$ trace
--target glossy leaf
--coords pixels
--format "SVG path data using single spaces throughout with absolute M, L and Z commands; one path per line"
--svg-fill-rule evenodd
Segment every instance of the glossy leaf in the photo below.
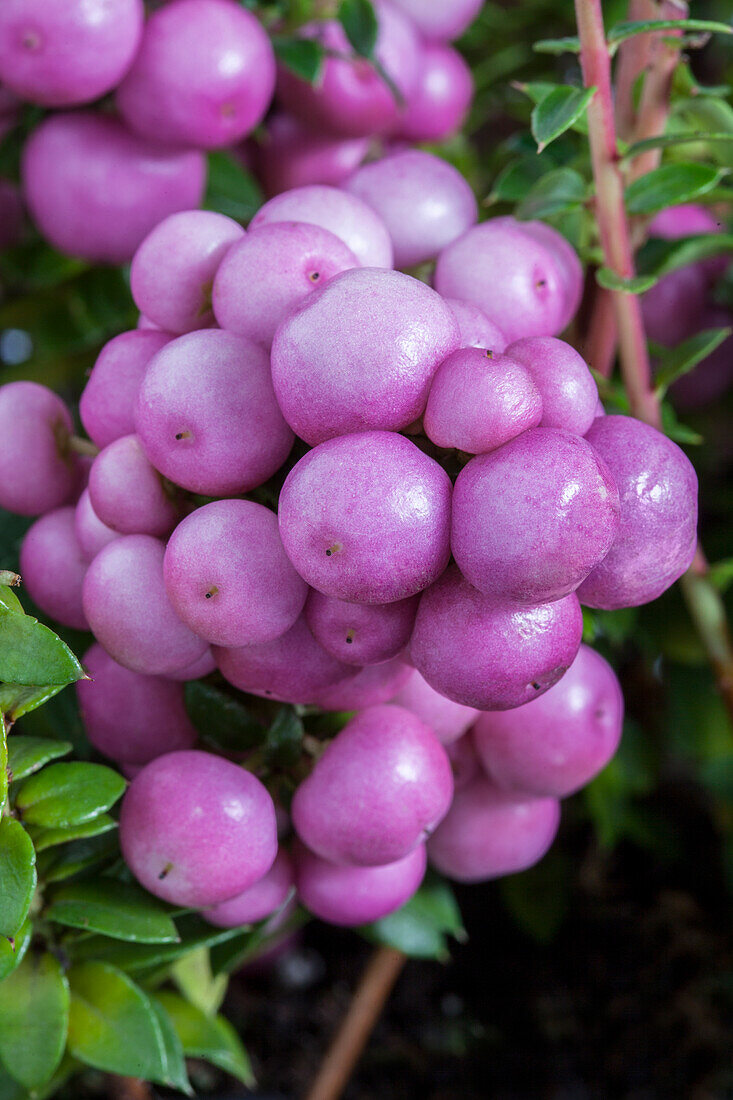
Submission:
M 92 958 L 105 960 L 131 973 L 154 969 L 169 964 L 194 948 L 222 943 L 240 934 L 240 929 L 222 929 L 211 925 L 198 916 L 191 914 L 176 920 L 180 943 L 139 944 L 109 940 L 99 936 L 88 937 L 73 948 L 75 958 L 84 959 Z
M 596 90 L 595 87 L 586 89 L 568 85 L 557 85 L 533 109 L 531 117 L 531 129 L 540 152 L 549 144 L 573 125 L 584 113 Z
M 38 855 L 38 874 L 47 883 L 63 881 L 87 871 L 93 867 L 100 868 L 113 859 L 119 857 L 119 847 L 117 835 L 113 832 L 108 832 L 89 838 L 76 840 L 57 847 L 47 849 Z
M 174 923 L 166 910 L 150 895 L 138 887 L 108 878 L 101 878 L 96 881 L 82 882 L 64 887 L 55 893 L 52 901 L 45 911 L 46 918 L 62 924 L 121 940 L 137 943 L 179 943 L 180 939 Z
M 66 827 L 82 823 L 109 809 L 123 794 L 126 784 L 124 778 L 112 769 L 102 765 L 78 762 L 53 764 L 24 781 L 16 800 L 16 805 L 27 823 L 49 827 Z
M 522 219 L 542 219 L 561 212 L 576 208 L 583 202 L 586 194 L 586 182 L 579 173 L 569 168 L 559 168 L 545 173 L 532 187 L 516 210 L 516 216 Z
M 9 585 L 8 579 L 17 575 L 1 569 L 0 574 L 3 578 L 0 584 L 0 608 L 9 611 L 21 614 L 25 613 L 18 597 Z
M 580 53 L 580 42 L 578 36 L 568 36 L 556 39 L 545 39 L 537 41 L 533 45 L 534 52 L 556 55 L 560 55 L 568 52 L 577 54 Z
M 561 853 L 553 849 L 540 862 L 528 870 L 502 878 L 499 885 L 504 903 L 520 927 L 539 943 L 549 943 L 557 933 L 568 910 L 568 891 L 569 871 L 566 860 Z
M 688 133 L 670 133 L 659 135 L 634 143 L 627 148 L 622 158 L 622 162 L 629 162 L 639 155 L 651 149 L 662 148 L 684 144 L 696 144 L 701 141 L 708 142 L 733 142 L 733 133 L 713 133 L 696 131 Z
M 497 177 L 485 204 L 489 205 L 495 202 L 518 202 L 523 200 L 537 182 L 547 171 L 547 166 L 543 158 L 535 154 L 530 157 L 524 157 L 511 161 L 500 173 Z
M 267 733 L 263 755 L 266 766 L 271 767 L 292 767 L 300 757 L 304 730 L 302 721 L 291 706 L 283 706 L 278 711 Z
M 8 755 L 7 732 L 6 721 L 0 708 L 0 818 L 7 800 L 9 787 L 9 770 Z
M 725 175 L 725 170 L 714 166 L 690 162 L 686 163 L 664 165 L 647 173 L 630 184 L 625 190 L 625 202 L 628 213 L 638 215 L 655 213 L 668 207 L 686 203 L 714 188 Z
M 611 46 L 616 47 L 629 38 L 641 34 L 668 30 L 685 32 L 702 33 L 716 33 L 729 34 L 733 33 L 733 29 L 730 25 L 718 21 L 695 19 L 661 19 L 663 20 L 629 21 L 618 23 L 609 30 L 607 40 Z
M 322 44 L 316 40 L 307 38 L 281 35 L 274 35 L 271 40 L 276 56 L 283 66 L 308 83 L 315 83 L 319 77 L 325 56 Z
M 168 1013 L 159 1001 L 151 996 L 150 1005 L 156 1018 L 162 1041 L 162 1052 L 163 1072 L 157 1080 L 161 1083 L 171 1088 L 177 1089 L 189 1096 L 194 1095 L 187 1073 L 183 1045 Z
M 69 987 L 58 960 L 49 953 L 38 955 L 32 953 L 26 955 L 23 961 L 0 985 L 0 1055 L 5 1066 L 13 1077 L 30 1090 L 42 1085 L 50 1079 L 60 1062 L 65 1047 L 69 1017 Z
M 67 645 L 50 630 L 31 616 L 25 615 L 0 607 L 0 679 L 4 684 L 57 685 L 64 686 L 83 678 L 85 674 L 79 662 Z
M 185 997 L 189 1001 L 208 1015 L 215 1013 L 221 1005 L 227 990 L 228 980 L 225 974 L 213 974 L 209 949 L 204 947 L 191 951 L 172 964 L 171 972 L 173 980 Z
M 71 995 L 68 1040 L 69 1051 L 81 1062 L 107 1072 L 159 1081 L 166 1078 L 166 1050 L 157 1017 L 147 996 L 128 976 L 108 963 L 91 961 L 75 965 L 69 972 Z
M 349 42 L 356 53 L 362 57 L 373 58 L 378 35 L 378 22 L 371 0 L 342 0 L 338 14 L 339 19 Z
M 35 852 L 29 836 L 20 823 L 12 817 L 0 818 L 0 936 L 14 937 L 25 921 L 36 886 Z
M 733 329 L 727 328 L 703 330 L 674 348 L 665 355 L 662 365 L 655 375 L 655 386 L 657 392 L 661 397 L 675 381 L 692 370 L 730 336 Z
M 10 769 L 13 781 L 24 779 L 39 770 L 48 763 L 71 752 L 73 746 L 68 742 L 14 734 L 9 740 L 8 747 L 8 765 Z
M 624 278 L 605 266 L 596 270 L 596 281 L 602 288 L 614 291 L 622 291 L 633 294 L 640 294 L 651 288 L 657 281 L 656 276 L 650 275 L 640 275 L 630 278 Z
M 176 994 L 163 990 L 156 996 L 169 1016 L 180 1038 L 185 1054 L 190 1057 L 197 1057 L 208 1061 L 236 1077 L 247 1087 L 254 1087 L 255 1081 L 249 1058 L 235 1031 L 223 1017 L 207 1015 Z
M 203 204 L 204 208 L 222 213 L 238 221 L 247 222 L 253 217 L 263 200 L 261 191 L 253 176 L 247 171 L 239 160 L 230 153 L 216 151 L 208 155 L 208 177 L 207 188 Z
M 26 953 L 31 940 L 33 929 L 31 921 L 27 919 L 12 940 L 0 936 L 0 982 L 18 966 Z
M 444 961 L 449 958 L 447 937 L 452 936 L 459 940 L 465 939 L 461 916 L 453 893 L 448 884 L 436 875 L 430 875 L 414 896 L 397 911 L 361 929 L 364 935 L 371 940 L 394 947 L 413 957 L 430 958 Z
M 638 254 L 638 264 L 640 272 L 661 276 L 695 262 L 718 255 L 730 255 L 733 251 L 733 233 L 708 233 L 671 240 L 655 239 L 647 241 Z
M 263 744 L 267 733 L 266 729 L 251 713 L 243 701 L 217 686 L 203 681 L 191 681 L 186 683 L 184 696 L 186 709 L 193 724 L 203 739 L 218 748 L 228 752 L 245 751 Z
M 52 847 L 68 843 L 75 840 L 89 838 L 109 832 L 117 828 L 117 823 L 110 815 L 103 813 L 82 824 L 61 828 L 48 828 L 28 826 L 37 854 Z
M 11 721 L 15 721 L 46 703 L 61 691 L 65 685 L 34 685 L 0 684 L 0 709 Z

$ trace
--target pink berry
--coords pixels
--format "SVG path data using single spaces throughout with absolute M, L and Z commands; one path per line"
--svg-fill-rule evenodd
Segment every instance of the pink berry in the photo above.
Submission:
M 198 908 L 213 905 L 238 895 L 265 876 L 278 853 L 274 806 L 267 791 L 255 776 L 232 763 L 214 755 L 197 751 L 168 753 L 147 765 L 133 780 L 123 800 L 120 817 L 120 840 L 123 856 L 138 881 L 152 893 L 175 905 Z
M 477 221 L 477 205 L 473 192 L 463 176 L 447 161 L 419 149 L 395 153 L 361 167 L 346 184 L 347 190 L 360 198 L 379 214 L 387 227 L 392 240 L 395 266 L 405 268 L 430 260 Z
M 445 751 L 430 730 L 408 710 L 388 705 L 367 708 L 356 715 L 331 741 L 309 775 L 298 787 L 292 805 L 293 826 L 301 839 L 316 854 L 335 863 L 375 866 L 393 862 L 406 856 L 432 832 L 448 810 L 453 794 L 452 770 Z
M 482 6 L 482 0 L 391 0 L 415 25 L 421 34 L 429 40 L 442 41 L 449 41 L 460 37 L 477 16 Z
M 95 100 L 110 91 L 124 75 L 133 59 L 141 37 L 145 12 L 142 0 L 4 0 L 0 10 L 0 78 L 4 85 L 23 99 L 48 107 L 74 106 Z
M 508 341 L 497 325 L 487 317 L 479 307 L 470 302 L 452 298 L 444 298 L 445 303 L 450 309 L 459 325 L 461 348 L 476 347 L 491 351 L 495 354 L 505 352 Z
M 406 107 L 401 115 L 398 129 L 401 136 L 410 141 L 425 142 L 443 141 L 453 136 L 461 127 L 469 110 L 474 89 L 471 71 L 461 54 L 451 47 L 438 43 L 424 42 L 420 49 L 417 83 L 408 97 Z
M 86 618 L 98 641 L 117 662 L 134 671 L 150 675 L 162 675 L 173 672 L 199 659 L 207 649 L 206 643 L 191 632 L 178 618 L 166 595 L 163 576 L 164 545 L 149 535 L 129 535 L 118 538 L 103 548 L 88 567 L 83 589 L 83 602 Z
M 447 305 L 424 283 L 398 272 L 356 269 L 341 273 L 291 312 L 277 331 L 272 348 L 273 381 L 278 401 L 288 423 L 299 436 L 312 445 L 336 436 L 372 429 L 395 431 L 408 426 L 423 413 L 433 374 L 442 360 L 458 346 L 458 327 Z
M 403 858 L 391 864 L 370 867 L 340 866 L 321 859 L 301 844 L 295 847 L 297 891 L 302 904 L 317 917 L 334 925 L 354 926 L 378 920 L 404 905 L 418 889 L 424 876 L 426 864 L 425 845 L 419 845 Z
M 558 599 L 575 590 L 610 550 L 619 528 L 619 494 L 610 471 L 586 440 L 557 429 L 533 428 L 492 453 L 474 458 L 461 471 L 454 486 L 451 545 L 456 562 L 468 581 L 492 599 L 528 606 Z
M 676 380 L 671 389 L 671 395 L 676 407 L 684 410 L 700 408 L 722 397 L 729 389 L 733 383 L 733 336 L 728 336 L 718 347 L 696 366 L 694 370 Z M 716 328 L 733 327 L 733 311 L 719 306 L 708 306 L 699 318 L 698 323 L 701 330 Z
M 398 657 L 378 664 L 367 666 L 358 671 L 355 676 L 353 666 L 348 677 L 319 692 L 315 700 L 318 706 L 329 711 L 353 711 L 390 702 L 410 676 L 411 668 Z
M 481 766 L 470 734 L 467 734 L 446 746 L 446 752 L 451 764 L 455 791 L 462 789 L 470 784 L 480 772 Z
M 293 862 L 287 851 L 281 847 L 272 866 L 265 876 L 240 894 L 205 911 L 203 915 L 208 922 L 219 927 L 230 928 L 259 921 L 272 914 L 283 906 L 295 887 L 295 876 Z
M 59 507 L 70 499 L 74 490 L 76 478 L 75 466 L 65 449 L 65 441 L 73 430 L 71 415 L 61 398 L 43 385 L 27 381 L 10 382 L 0 388 L 0 507 L 22 515 L 37 515 Z
M 515 609 L 497 604 L 493 598 L 481 594 L 466 581 L 455 567 L 451 567 L 421 598 L 410 647 L 412 663 L 435 690 L 466 706 L 489 710 L 506 710 L 527 702 L 546 691 L 561 678 L 576 656 L 582 635 L 582 616 L 577 597 L 573 594 L 553 602 L 526 609 Z
M 700 317 L 704 310 L 708 291 L 708 279 L 701 264 L 692 264 L 670 272 L 659 279 L 642 297 L 642 309 L 645 331 L 648 338 L 665 346 L 672 347 L 694 335 L 700 328 Z
M 84 654 L 83 663 L 90 678 L 77 683 L 76 688 L 83 722 L 88 739 L 99 752 L 119 762 L 141 766 L 164 754 L 193 747 L 198 736 L 185 711 L 182 686 L 162 677 L 144 675 L 121 666 L 109 656 L 99 644 L 95 644 Z
M 417 609 L 417 596 L 387 604 L 375 605 L 359 604 L 325 595 L 315 590 L 310 590 L 305 609 L 306 621 L 317 640 L 338 659 L 354 665 L 371 665 L 386 661 L 400 653 L 409 641 Z
M 423 420 L 426 435 L 438 446 L 478 454 L 493 451 L 528 429 L 539 425 L 543 415 L 543 401 L 530 373 L 510 355 L 495 354 L 491 351 L 470 347 L 454 351 L 439 367 L 433 379 Z
M 121 264 L 130 260 L 141 241 L 158 222 L 174 212 L 198 206 L 203 195 L 206 172 L 205 160 L 199 151 L 169 148 L 133 135 L 117 118 L 96 111 L 51 114 L 37 126 L 25 145 L 22 162 L 23 193 L 31 215 L 43 235 L 60 251 L 97 263 Z
M 276 65 L 270 40 L 255 16 L 233 0 L 172 0 L 148 17 L 139 51 L 130 70 L 117 91 L 117 105 L 129 125 L 144 137 L 171 145 L 215 148 L 235 143 L 251 131 L 264 117 L 273 95 Z
M 473 227 L 445 248 L 438 257 L 433 285 L 441 295 L 467 300 L 478 306 L 498 325 L 510 342 L 525 336 L 554 335 L 564 328 L 567 309 L 565 279 L 558 261 L 546 245 L 526 233 L 519 222 L 502 218 L 485 222 Z
M 408 678 L 396 694 L 391 697 L 390 702 L 410 710 L 432 729 L 439 741 L 447 747 L 460 739 L 472 725 L 480 712 L 476 709 L 457 703 L 441 694 L 428 684 L 417 669 L 413 669 Z
M 88 488 L 84 488 L 75 509 L 75 529 L 76 537 L 83 555 L 87 562 L 91 561 L 102 548 L 118 537 L 118 532 L 109 527 L 101 521 L 94 510 L 90 497 Z
M 273 641 L 234 648 L 214 648 L 214 655 L 222 675 L 234 686 L 245 692 L 294 704 L 312 704 L 321 691 L 355 673 L 353 667 L 339 661 L 324 650 L 308 629 L 305 619 L 302 615 L 290 630 Z
M 294 222 L 279 222 L 263 225 L 250 231 L 243 240 L 231 249 L 216 273 L 213 290 L 213 306 L 217 321 L 222 328 L 246 336 L 269 349 L 278 325 L 296 305 L 338 273 L 360 265 L 346 244 L 331 232 L 316 225 Z
M 449 813 L 430 839 L 428 847 L 429 862 L 439 871 L 454 880 L 469 883 L 484 881 L 524 870 L 538 862 L 546 853 L 555 838 L 560 818 L 560 809 L 557 800 L 550 798 L 533 798 L 502 791 L 484 778 L 479 777 L 457 791 Z
M 393 267 L 393 253 L 391 239 L 387 228 L 379 216 L 358 197 L 336 187 L 315 185 L 301 186 L 277 195 L 262 206 L 250 223 L 250 230 L 269 224 L 281 222 L 301 222 L 316 225 L 331 232 L 345 243 L 362 266 L 388 268 Z
M 451 484 L 446 471 L 403 436 L 387 432 L 368 432 L 334 438 L 308 452 L 289 473 L 280 495 L 278 516 L 284 548 L 299 573 L 312 586 L 327 595 L 362 603 L 387 603 L 412 596 L 436 580 L 448 563 Z
M 99 354 L 80 399 L 80 416 L 87 434 L 98 447 L 103 448 L 118 438 L 132 434 L 135 430 L 134 415 L 140 385 L 148 365 L 154 355 L 171 340 L 170 335 L 162 332 L 133 330 L 119 334 L 106 343 Z
M 525 367 L 530 374 L 541 395 L 543 408 L 541 427 L 561 428 L 578 435 L 584 435 L 588 430 L 594 418 L 598 400 L 598 391 L 596 383 L 585 361 L 571 345 L 552 337 L 536 337 L 519 340 L 507 347 L 507 354 Z
M 294 117 L 280 112 L 269 119 L 266 134 L 256 148 L 254 156 L 256 172 L 269 197 L 294 188 L 315 184 L 338 186 L 357 168 L 368 152 L 369 142 L 367 137 L 345 138 L 310 129 Z
M 182 682 L 200 679 L 207 676 L 216 669 L 216 662 L 212 650 L 208 648 L 201 657 L 177 670 L 167 673 L 166 678 L 173 681 Z
M 282 546 L 275 514 L 261 504 L 236 499 L 212 502 L 196 510 L 182 521 L 172 534 L 165 553 L 164 574 L 167 594 L 179 617 L 199 636 L 216 645 L 238 646 L 268 642 L 280 636 L 292 627 L 303 609 L 308 588 L 292 566 Z
M 278 97 L 287 110 L 316 130 L 352 137 L 365 136 L 388 131 L 397 120 L 399 111 L 397 98 L 369 60 L 350 56 L 353 52 L 341 24 L 335 19 L 305 24 L 297 30 L 300 37 L 318 40 L 331 55 L 326 57 L 318 80 L 314 85 L 302 80 L 283 67 L 278 74 Z M 374 1 L 379 27 L 374 55 L 406 99 L 417 82 L 419 50 L 417 35 L 411 22 L 392 6 L 379 0 Z
M 565 329 L 577 312 L 582 297 L 584 286 L 584 271 L 576 251 L 563 235 L 543 221 L 527 221 L 517 222 L 513 217 L 506 217 L 494 220 L 509 225 L 520 226 L 524 234 L 531 237 L 547 249 L 555 260 L 563 292 L 563 300 L 558 331 Z
M 82 584 L 88 565 L 75 534 L 74 507 L 63 507 L 47 513 L 35 521 L 24 537 L 20 552 L 20 570 L 25 587 L 33 600 L 43 612 L 63 625 L 85 631 L 89 627 L 82 606 Z
M 594 421 L 586 437 L 610 471 L 618 487 L 621 505 L 619 531 L 609 552 L 578 589 L 579 598 L 588 606 L 610 609 L 644 604 L 658 597 L 690 566 L 696 547 L 697 505 L 697 478 L 691 462 L 675 443 L 656 429 L 631 417 L 605 416 Z
M 134 255 L 130 274 L 132 295 L 139 310 L 162 329 L 176 334 L 206 327 L 214 321 L 211 305 L 212 286 L 216 272 L 232 246 L 244 236 L 243 228 L 230 218 L 215 212 L 199 210 L 190 210 L 171 215 L 158 224 L 141 243 Z
M 161 477 L 148 461 L 137 435 L 132 434 L 119 438 L 103 449 L 93 462 L 89 478 L 89 496 L 94 512 L 107 527 L 121 534 L 145 534 L 165 537 L 175 526 L 179 513 L 176 503 L 165 489 Z
M 148 457 L 155 468 L 176 484 L 195 493 L 219 496 L 239 495 L 263 483 L 279 469 L 291 449 L 293 437 L 278 407 L 272 387 L 269 359 L 265 351 L 244 337 L 212 328 L 179 336 L 159 352 L 151 362 L 140 387 L 135 418 L 136 428 Z

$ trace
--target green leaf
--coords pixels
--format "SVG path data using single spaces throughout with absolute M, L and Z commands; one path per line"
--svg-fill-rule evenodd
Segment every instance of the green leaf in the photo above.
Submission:
M 7 800 L 9 785 L 8 751 L 7 738 L 7 729 L 5 720 L 1 709 L 0 711 L 0 819 L 1 817 Z
M 704 330 L 678 345 L 665 355 L 663 362 L 655 377 L 655 390 L 661 397 L 677 379 L 688 373 L 731 335 L 733 327 Z
M 52 760 L 67 754 L 72 751 L 72 746 L 69 742 L 18 735 L 13 735 L 8 741 L 8 763 L 12 776 L 12 781 L 24 779 L 40 769 Z
M 267 733 L 266 729 L 251 713 L 243 701 L 217 686 L 203 681 L 190 681 L 185 684 L 184 698 L 186 709 L 193 724 L 203 739 L 218 748 L 228 752 L 247 751 L 263 743 Z
M 28 1092 L 16 1081 L 9 1075 L 0 1062 L 0 1100 L 28 1100 L 29 1096 Z
M 13 722 L 46 703 L 63 689 L 64 685 L 34 685 L 0 684 L 0 711 L 8 717 Z
M 716 187 L 726 173 L 725 169 L 708 165 L 690 162 L 664 165 L 647 173 L 630 184 L 625 190 L 625 201 L 628 212 L 635 215 L 651 214 L 668 207 L 686 203 Z
M 44 685 L 57 685 L 64 686 L 85 677 L 82 666 L 65 643 L 50 630 L 31 617 L 0 607 L 0 680 L 7 684 Z
M 709 233 L 680 238 L 674 241 L 659 239 L 648 240 L 638 254 L 638 266 L 640 271 L 646 274 L 654 274 L 657 278 L 695 262 L 721 254 L 725 255 L 730 254 L 733 249 L 733 233 Z
M 0 936 L 0 982 L 18 966 L 24 957 L 30 944 L 33 932 L 33 926 L 29 918 L 24 923 L 14 938 L 10 939 Z
M 733 582 L 733 558 L 729 558 L 714 563 L 709 567 L 708 578 L 711 583 L 721 592 L 726 592 Z
M 217 1066 L 238 1079 L 247 1087 L 252 1088 L 256 1083 L 249 1058 L 235 1031 L 223 1017 L 207 1015 L 176 994 L 162 990 L 156 997 L 169 1016 L 180 1038 L 186 1056 L 201 1058 Z
M 172 965 L 172 978 L 185 998 L 209 1016 L 215 1013 L 221 1005 L 227 990 L 228 980 L 226 975 L 220 973 L 215 976 L 212 970 L 209 948 L 200 948 L 190 952 Z
M 0 607 L 8 611 L 24 614 L 24 610 L 18 597 L 7 582 L 7 577 L 18 576 L 5 570 L 0 570 L 0 574 L 5 578 L 0 585 Z
M 580 88 L 568 85 L 558 85 L 533 108 L 531 119 L 531 129 L 540 152 L 550 143 L 572 126 L 584 113 L 597 88 Z
M 238 221 L 247 222 L 252 218 L 263 202 L 262 193 L 254 178 L 236 157 L 228 153 L 219 151 L 208 154 L 208 179 L 206 193 L 203 204 L 204 208 L 222 213 Z
M 682 132 L 659 135 L 637 142 L 628 147 L 621 159 L 622 163 L 627 163 L 642 153 L 655 148 L 664 148 L 684 144 L 696 144 L 701 141 L 708 142 L 733 142 L 733 133 L 702 133 L 698 132 L 682 133 Z
M 320 74 L 325 56 L 325 52 L 321 43 L 314 39 L 293 36 L 273 35 L 271 40 L 276 56 L 283 66 L 300 78 L 312 84 L 316 82 Z
M 154 969 L 169 964 L 196 948 L 224 942 L 240 934 L 240 929 L 222 929 L 211 925 L 196 915 L 188 915 L 177 920 L 179 943 L 139 944 L 110 940 L 95 935 L 79 942 L 73 949 L 74 957 L 81 959 L 103 959 L 131 973 Z
M 508 202 L 519 202 L 524 199 L 531 189 L 543 176 L 547 171 L 547 166 L 543 158 L 536 154 L 531 157 L 522 157 L 512 161 L 500 172 L 485 203 L 490 204 L 503 201 Z
M 69 989 L 67 981 L 56 958 L 48 952 L 41 955 L 27 954 L 23 961 L 0 985 L 0 1055 L 6 1068 L 15 1079 L 30 1089 L 40 1086 L 50 1079 L 60 1062 L 65 1047 L 69 1017 Z
M 360 930 L 368 939 L 394 947 L 413 957 L 430 958 L 444 961 L 449 958 L 447 935 L 452 936 L 460 941 L 465 939 L 461 916 L 453 893 L 448 884 L 436 875 L 430 875 L 414 896 L 397 911 L 367 926 L 363 926 Z
M 29 826 L 29 831 L 37 853 L 79 839 L 86 839 L 107 833 L 117 828 L 117 822 L 109 815 L 102 813 L 86 822 L 65 828 L 48 828 Z
M 158 1080 L 169 1087 L 180 1090 L 190 1097 L 194 1095 L 188 1076 L 186 1068 L 183 1046 L 171 1018 L 159 1000 L 150 997 L 150 1006 L 156 1018 L 162 1039 L 163 1059 L 164 1070 L 162 1076 Z
M 717 21 L 696 19 L 663 19 L 636 22 L 626 21 L 617 24 L 608 31 L 607 40 L 610 45 L 616 48 L 624 41 L 639 34 L 669 30 L 687 32 L 716 33 L 733 34 L 733 28 L 728 24 Z
M 278 711 L 267 733 L 263 756 L 265 765 L 269 767 L 292 767 L 299 760 L 302 749 L 302 741 L 304 730 L 302 721 L 293 708 L 289 706 L 283 706 Z
M 703 438 L 698 432 L 679 421 L 675 410 L 669 402 L 663 401 L 661 409 L 662 430 L 674 441 L 681 444 L 686 444 L 697 446 L 703 443 Z
M 157 1016 L 148 997 L 129 977 L 108 963 L 91 961 L 75 965 L 69 972 L 71 995 L 68 1040 L 69 1051 L 80 1061 L 103 1071 L 158 1081 L 166 1081 L 167 1063 L 166 1047 Z
M 124 778 L 111 768 L 101 765 L 82 762 L 53 764 L 23 782 L 16 800 L 16 805 L 27 823 L 49 827 L 67 827 L 85 822 L 110 808 L 123 794 L 126 784 Z
M 45 910 L 45 917 L 60 924 L 95 932 L 116 939 L 137 943 L 179 943 L 180 939 L 174 923 L 166 910 L 150 895 L 138 887 L 107 878 L 101 878 L 96 881 L 82 882 L 64 887 L 54 894 L 52 902 Z
M 342 0 L 339 8 L 338 17 L 350 44 L 356 53 L 361 56 L 369 59 L 373 58 L 378 35 L 378 22 L 371 0 Z
M 510 875 L 500 880 L 499 888 L 504 902 L 519 926 L 534 939 L 541 943 L 549 943 L 557 933 L 568 910 L 568 867 L 566 858 L 554 848 L 535 866 L 523 872 Z
M 19 822 L 12 818 L 7 817 L 0 819 L 0 936 L 13 937 L 18 933 L 26 918 L 36 886 L 35 852 L 30 838 Z
M 96 836 L 70 842 L 58 847 L 47 849 L 38 856 L 38 872 L 43 881 L 47 883 L 63 881 L 88 870 L 93 867 L 98 867 L 119 856 L 119 847 L 116 833 L 106 832 Z
M 605 289 L 635 294 L 640 294 L 651 288 L 658 281 L 655 275 L 638 275 L 632 278 L 624 278 L 604 265 L 596 271 L 596 282 Z
M 534 52 L 556 55 L 560 55 L 567 52 L 578 54 L 580 51 L 580 39 L 576 36 L 568 36 L 556 39 L 546 39 L 537 41 L 533 45 Z
M 545 173 L 532 187 L 517 209 L 516 216 L 522 219 L 541 219 L 571 209 L 577 208 L 584 200 L 587 191 L 585 181 L 579 173 L 569 168 L 559 168 Z

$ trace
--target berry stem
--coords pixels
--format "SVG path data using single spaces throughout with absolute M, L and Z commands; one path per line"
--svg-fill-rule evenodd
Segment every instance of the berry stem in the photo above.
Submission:
M 99 448 L 89 440 L 73 434 L 68 436 L 66 443 L 68 451 L 78 454 L 96 457 L 99 453 Z
M 346 1015 L 337 1032 L 305 1100 L 337 1100 L 341 1096 L 358 1061 L 371 1032 L 398 977 L 402 970 L 407 958 L 402 952 L 391 947 L 381 946 L 374 951 L 365 969 Z
M 619 164 L 615 127 L 610 56 L 605 37 L 601 0 L 575 0 L 576 17 L 581 45 L 581 63 L 585 87 L 596 86 L 597 90 L 588 108 L 589 139 L 596 190 L 596 211 L 605 261 L 608 267 L 626 279 L 635 274 L 631 237 L 623 196 L 623 178 Z M 716 676 L 720 693 L 733 720 L 733 649 L 722 597 L 709 579 L 707 560 L 699 544 L 696 557 L 680 583 L 689 610 Z M 653 386 L 639 297 L 622 291 L 612 291 L 619 336 L 621 368 L 632 414 L 657 428 L 661 428 L 661 406 Z M 660 119 L 657 87 L 647 102 L 654 105 L 655 117 Z M 676 14 L 683 15 L 680 5 L 675 4 Z

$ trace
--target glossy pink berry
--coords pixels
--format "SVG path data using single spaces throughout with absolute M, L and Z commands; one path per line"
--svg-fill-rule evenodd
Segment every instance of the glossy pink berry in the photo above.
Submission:
M 309 594 L 305 610 L 306 619 L 313 634 L 327 650 L 342 661 L 359 666 L 377 664 L 396 656 L 404 649 L 410 638 L 417 608 L 417 596 L 386 604 L 366 605 L 327 596 L 314 589 Z
M 71 415 L 62 399 L 46 387 L 30 381 L 17 381 L 0 387 L 0 507 L 22 515 L 38 515 L 59 507 L 71 498 L 76 482 L 76 470 L 65 445 L 73 429 Z
M 68 505 L 47 513 L 35 521 L 24 537 L 20 552 L 20 570 L 24 584 L 31 598 L 43 612 L 63 625 L 85 631 L 89 627 L 82 606 L 82 585 L 88 564 L 77 539 L 75 529 L 75 509 Z
M 208 922 L 219 927 L 230 928 L 259 921 L 271 915 L 281 908 L 295 889 L 295 876 L 293 862 L 286 849 L 280 848 L 272 867 L 260 880 L 241 893 L 204 911 L 203 915 Z
M 168 333 L 152 330 L 133 330 L 119 334 L 106 343 L 100 352 L 82 393 L 80 401 L 80 415 L 85 431 L 98 447 L 103 448 L 118 438 L 134 433 L 134 415 L 140 384 L 152 357 L 172 339 Z

